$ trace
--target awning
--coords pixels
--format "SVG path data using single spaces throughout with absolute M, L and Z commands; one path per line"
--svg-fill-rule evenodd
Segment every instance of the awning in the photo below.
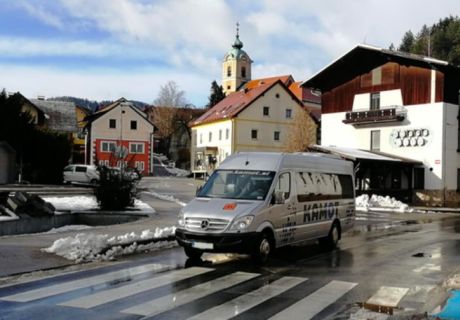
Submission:
M 341 147 L 329 146 L 324 146 L 314 145 L 309 147 L 313 151 L 321 152 L 325 153 L 334 154 L 339 156 L 345 159 L 353 161 L 362 160 L 382 161 L 389 162 L 396 162 L 404 164 L 423 165 L 423 162 L 393 155 L 381 152 Z

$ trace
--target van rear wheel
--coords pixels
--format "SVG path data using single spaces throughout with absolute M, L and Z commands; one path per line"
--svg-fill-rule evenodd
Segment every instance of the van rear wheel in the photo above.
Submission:
M 339 225 L 336 221 L 332 225 L 330 230 L 328 236 L 319 239 L 320 244 L 324 246 L 324 247 L 328 249 L 332 249 L 336 248 L 341 236 L 341 233 Z
M 263 264 L 267 262 L 271 253 L 272 253 L 273 247 L 273 243 L 270 237 L 265 231 L 260 237 L 256 243 L 254 250 L 251 255 L 252 259 L 256 262 L 260 264 Z
M 186 254 L 188 258 L 195 260 L 199 260 L 201 257 L 203 253 L 203 251 L 188 247 L 184 247 L 185 254 Z

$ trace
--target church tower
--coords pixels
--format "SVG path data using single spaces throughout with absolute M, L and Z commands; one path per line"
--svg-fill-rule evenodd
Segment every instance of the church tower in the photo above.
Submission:
M 222 84 L 223 92 L 227 95 L 230 93 L 234 92 L 243 84 L 251 80 L 251 63 L 253 62 L 248 55 L 243 49 L 242 51 L 243 44 L 239 37 L 239 25 L 237 22 L 237 28 L 236 37 L 232 47 L 224 57 L 222 65 Z

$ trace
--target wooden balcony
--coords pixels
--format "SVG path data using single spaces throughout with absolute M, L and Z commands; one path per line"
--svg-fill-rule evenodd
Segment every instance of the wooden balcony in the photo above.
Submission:
M 345 113 L 345 119 L 341 121 L 346 124 L 358 125 L 365 124 L 379 123 L 388 122 L 394 122 L 403 121 L 406 117 L 406 112 L 403 107 L 395 106 L 396 107 L 391 107 L 373 110 L 358 110 Z

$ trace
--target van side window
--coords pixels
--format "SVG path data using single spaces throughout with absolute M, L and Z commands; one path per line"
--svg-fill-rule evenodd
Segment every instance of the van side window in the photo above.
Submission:
M 312 172 L 304 172 L 295 172 L 295 181 L 297 188 L 297 193 L 298 201 L 301 202 L 338 199 L 353 198 L 354 196 L 353 184 L 351 175 L 336 174 Z
M 279 176 L 279 179 L 275 189 L 275 193 L 276 192 L 282 191 L 284 195 L 284 198 L 287 199 L 290 197 L 290 184 L 291 186 L 290 179 L 290 173 L 284 173 Z

